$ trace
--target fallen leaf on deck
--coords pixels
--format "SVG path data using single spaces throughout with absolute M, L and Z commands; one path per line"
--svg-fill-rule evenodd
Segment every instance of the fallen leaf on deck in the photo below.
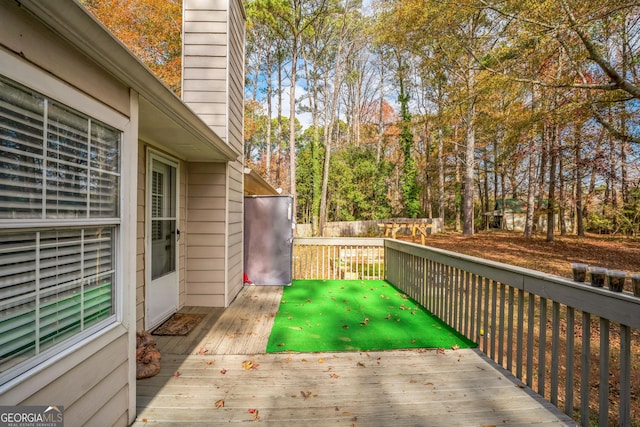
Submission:
M 436 350 L 437 354 L 445 354 L 445 349 L 443 348 L 439 348 Z
M 172 377 L 176 377 L 176 378 L 180 376 L 180 372 L 178 371 L 174 372 L 172 375 Z
M 220 399 L 221 400 L 216 401 L 215 406 L 217 408 L 218 408 L 224 407 L 224 400 Z
M 260 365 L 251 360 L 247 360 L 249 361 L 244 361 L 243 360 L 242 365 L 245 370 L 255 370 Z
M 224 375 L 225 373 L 226 375 L 227 370 L 225 369 L 223 369 L 219 372 Z
M 334 373 L 330 375 L 331 378 L 336 379 L 339 377 L 337 374 Z
M 305 391 L 300 391 L 301 396 L 306 400 L 307 398 L 311 396 L 312 392 L 311 391 L 303 392 Z
M 357 366 L 361 367 L 365 367 L 365 364 L 363 362 L 359 362 L 358 361 Z
M 258 409 L 248 409 L 248 411 L 251 415 L 252 413 L 253 419 L 254 421 L 259 419 L 259 413 Z
M 200 347 L 199 354 L 202 355 L 203 355 L 207 353 L 207 351 L 203 346 L 201 349 Z
M 207 365 L 214 365 L 215 363 L 215 361 L 207 361 Z
M 319 360 L 318 358 L 318 363 L 323 363 L 326 361 L 322 358 L 320 358 Z

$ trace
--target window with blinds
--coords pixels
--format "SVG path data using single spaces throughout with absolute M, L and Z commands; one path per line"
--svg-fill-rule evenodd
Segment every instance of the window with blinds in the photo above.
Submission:
M 5 78 L 0 75 L 0 376 L 10 370 L 15 370 L 88 335 L 116 317 L 114 296 L 116 272 L 115 251 L 119 223 L 120 153 L 122 132 Z

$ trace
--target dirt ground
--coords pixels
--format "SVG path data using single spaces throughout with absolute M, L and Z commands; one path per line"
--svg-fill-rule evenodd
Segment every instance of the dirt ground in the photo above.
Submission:
M 523 238 L 521 232 L 495 231 L 478 232 L 473 236 L 463 236 L 459 233 L 447 232 L 429 236 L 426 241 L 426 245 L 545 272 L 565 277 L 572 277 L 570 263 L 576 262 L 634 273 L 640 273 L 640 238 L 632 238 L 592 235 L 584 237 L 570 236 L 556 236 L 554 242 L 546 242 L 546 236 L 538 235 L 531 238 Z M 630 290 L 630 281 L 628 277 L 625 289 Z M 401 236 L 403 240 L 411 241 L 411 236 Z

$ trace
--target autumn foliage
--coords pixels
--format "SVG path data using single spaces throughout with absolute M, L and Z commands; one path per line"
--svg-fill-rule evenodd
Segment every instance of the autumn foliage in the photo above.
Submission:
M 139 58 L 176 94 L 180 94 L 181 70 L 181 36 L 182 4 L 181 0 L 81 0 L 85 7 L 106 27 Z

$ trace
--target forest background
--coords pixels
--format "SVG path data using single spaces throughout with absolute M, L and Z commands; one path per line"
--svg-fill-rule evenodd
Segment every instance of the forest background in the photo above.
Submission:
M 640 234 L 640 6 L 637 1 L 529 0 L 382 0 L 364 4 L 359 0 L 244 0 L 247 15 L 245 97 L 245 162 L 274 186 L 294 195 L 298 223 L 311 223 L 317 235 L 326 222 L 397 217 L 443 217 L 447 225 L 467 235 L 490 225 L 486 213 L 507 205 L 509 199 L 520 199 L 525 207 L 525 236 L 532 236 L 541 216 L 547 221 L 546 239 L 552 242 L 555 234 L 592 232 L 631 235 Z M 179 95 L 181 51 L 181 0 L 82 0 L 85 5 Z

